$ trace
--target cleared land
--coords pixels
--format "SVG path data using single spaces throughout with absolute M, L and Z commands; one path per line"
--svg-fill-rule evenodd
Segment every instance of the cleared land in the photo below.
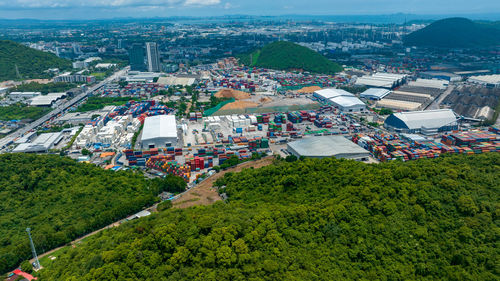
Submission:
M 238 172 L 246 168 L 260 168 L 272 164 L 274 158 L 273 156 L 269 156 L 256 161 L 252 161 L 243 163 L 233 168 L 231 168 L 213 175 L 195 187 L 186 192 L 182 196 L 177 199 L 173 200 L 173 208 L 186 208 L 199 205 L 209 205 L 217 201 L 222 200 L 219 195 L 217 191 L 212 187 L 214 182 L 218 179 L 222 177 L 229 172 Z

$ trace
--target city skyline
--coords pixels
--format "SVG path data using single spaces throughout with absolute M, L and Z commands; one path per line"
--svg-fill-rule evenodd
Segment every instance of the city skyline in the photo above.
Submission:
M 0 19 L 19 19 L 23 18 L 44 19 L 106 19 L 128 17 L 138 18 L 143 17 L 202 16 L 219 16 L 237 14 L 270 16 L 279 15 L 378 15 L 404 13 L 421 15 L 478 16 L 486 14 L 491 15 L 500 10 L 500 2 L 481 0 L 472 2 L 463 0 L 455 1 L 448 0 L 442 1 L 432 1 L 428 0 L 403 2 L 394 0 L 379 0 L 375 1 L 357 0 L 348 2 L 342 1 L 315 0 L 309 1 L 275 1 L 271 2 L 260 0 L 250 2 L 241 0 L 152 0 L 148 1 L 136 0 L 105 1 L 99 0 L 82 1 L 44 0 L 38 1 L 32 0 L 16 0 L 0 3 Z

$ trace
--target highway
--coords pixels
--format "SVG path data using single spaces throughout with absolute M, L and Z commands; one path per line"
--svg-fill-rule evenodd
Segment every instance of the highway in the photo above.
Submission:
M 70 107 L 87 97 L 92 93 L 108 83 L 115 80 L 126 73 L 129 67 L 125 67 L 99 83 L 89 88 L 84 92 L 78 95 L 72 99 L 58 106 L 53 110 L 46 115 L 21 128 L 1 139 L 0 140 L 0 150 L 5 149 L 9 144 L 25 134 L 48 121 L 52 118 L 63 112 Z

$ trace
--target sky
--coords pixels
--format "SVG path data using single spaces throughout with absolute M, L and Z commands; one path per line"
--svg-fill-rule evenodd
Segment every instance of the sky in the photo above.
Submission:
M 0 18 L 7 19 L 25 18 L 42 19 L 98 19 L 128 17 L 144 18 L 151 17 L 190 16 L 217 16 L 237 14 L 254 15 L 288 15 L 292 14 L 309 15 L 373 15 L 402 13 L 428 15 L 463 15 L 493 13 L 500 14 L 500 0 L 341 0 L 204 0 L 0 0 Z

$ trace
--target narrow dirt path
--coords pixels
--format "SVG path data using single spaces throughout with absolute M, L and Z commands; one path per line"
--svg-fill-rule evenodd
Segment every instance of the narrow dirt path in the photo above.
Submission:
M 215 174 L 205 180 L 201 183 L 191 189 L 183 194 L 178 198 L 172 201 L 173 205 L 173 208 L 187 208 L 192 206 L 201 205 L 209 205 L 217 201 L 222 200 L 216 190 L 212 187 L 214 182 L 218 179 L 222 177 L 229 172 L 238 172 L 246 168 L 255 167 L 253 168 L 258 168 L 266 166 L 272 164 L 274 158 L 273 156 L 269 156 L 256 161 L 245 162 L 237 166 Z

